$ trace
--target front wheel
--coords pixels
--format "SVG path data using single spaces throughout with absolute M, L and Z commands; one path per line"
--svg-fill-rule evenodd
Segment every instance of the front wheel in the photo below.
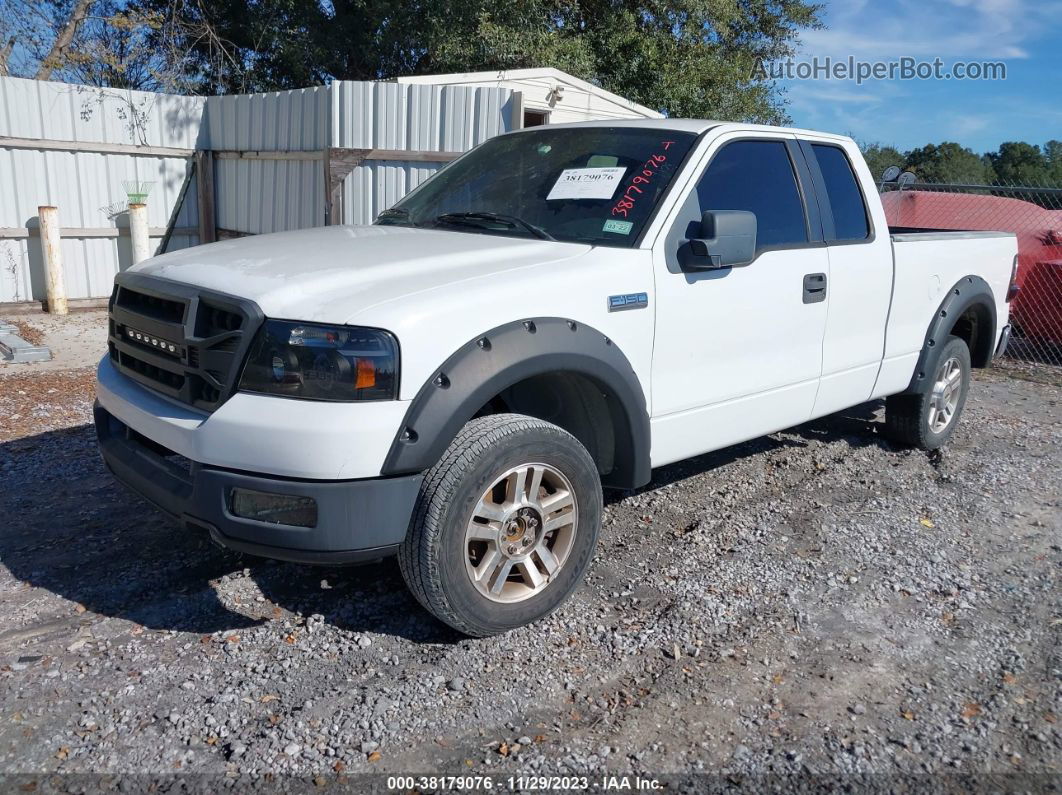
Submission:
M 593 555 L 601 519 L 602 497 L 599 475 L 590 454 L 573 436 L 555 425 L 523 415 L 501 414 L 474 419 L 464 426 L 437 464 L 426 473 L 408 533 L 398 555 L 404 579 L 420 603 L 443 622 L 469 636 L 489 636 L 536 621 L 559 607 L 581 581 Z
M 952 335 L 945 344 L 938 359 L 937 371 L 927 392 L 913 395 L 895 395 L 886 400 L 886 430 L 893 439 L 901 443 L 927 450 L 939 449 L 949 439 L 958 423 L 967 398 L 971 377 L 971 357 L 966 341 Z

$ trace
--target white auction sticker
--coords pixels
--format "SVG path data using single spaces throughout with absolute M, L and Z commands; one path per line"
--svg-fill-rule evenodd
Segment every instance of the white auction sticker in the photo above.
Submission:
M 588 199 L 607 200 L 612 198 L 627 169 L 622 167 L 564 169 L 545 200 L 574 199 Z

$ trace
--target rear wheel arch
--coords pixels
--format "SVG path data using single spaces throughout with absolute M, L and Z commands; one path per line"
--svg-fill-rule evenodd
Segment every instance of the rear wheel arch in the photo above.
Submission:
M 940 352 L 951 336 L 965 340 L 969 350 L 973 367 L 987 367 L 991 362 L 997 326 L 995 298 L 990 286 L 982 277 L 968 274 L 952 286 L 939 306 L 927 331 L 923 347 L 910 383 L 904 394 L 920 394 L 931 388 L 933 375 L 939 363 Z
M 634 489 L 650 479 L 650 428 L 644 393 L 629 361 L 613 340 L 588 325 L 562 318 L 532 318 L 499 326 L 466 343 L 447 359 L 418 391 L 391 446 L 382 469 L 383 476 L 422 471 L 434 465 L 465 424 L 474 417 L 499 412 L 518 412 L 552 422 L 575 436 L 593 455 L 606 486 Z

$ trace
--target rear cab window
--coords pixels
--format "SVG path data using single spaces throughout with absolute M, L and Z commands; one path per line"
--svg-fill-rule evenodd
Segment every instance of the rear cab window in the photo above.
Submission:
M 811 148 L 825 186 L 827 203 L 833 218 L 834 234 L 828 237 L 828 243 L 865 241 L 870 237 L 870 223 L 865 201 L 848 157 L 840 147 L 828 144 L 812 143 Z

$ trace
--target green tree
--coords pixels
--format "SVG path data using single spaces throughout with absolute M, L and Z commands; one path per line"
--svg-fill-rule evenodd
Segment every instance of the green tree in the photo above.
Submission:
M 915 173 L 920 181 L 931 183 L 989 185 L 993 180 L 990 168 L 981 156 L 955 142 L 944 142 L 938 145 L 932 144 L 908 152 L 905 161 L 905 168 Z
M 906 161 L 906 155 L 902 153 L 893 146 L 876 143 L 861 142 L 860 148 L 872 175 L 876 180 L 880 178 L 885 169 L 893 165 L 902 167 Z
M 755 64 L 791 55 L 799 31 L 819 26 L 819 6 L 805 0 L 470 0 L 458 3 L 415 0 L 132 0 L 132 8 L 168 19 L 153 36 L 169 62 L 181 62 L 185 80 L 203 93 L 294 88 L 338 79 L 371 80 L 418 74 L 554 66 L 673 116 L 714 117 L 769 122 L 785 122 L 784 97 L 772 80 L 753 77 Z
M 1001 144 L 996 152 L 987 155 L 993 166 L 999 185 L 1017 185 L 1042 186 L 1048 184 L 1050 169 L 1048 159 L 1038 146 L 1024 142 L 1008 142 Z
M 1047 176 L 1050 187 L 1062 188 L 1062 141 L 1056 140 L 1050 140 L 1044 146 L 1044 155 L 1047 162 Z

